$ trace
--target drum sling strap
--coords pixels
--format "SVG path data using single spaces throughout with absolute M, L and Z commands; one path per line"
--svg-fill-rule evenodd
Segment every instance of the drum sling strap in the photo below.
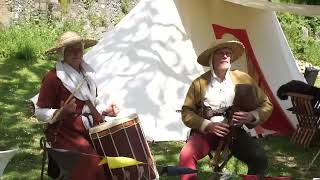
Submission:
M 91 113 L 89 114 L 91 115 L 93 119 L 93 126 L 95 126 L 103 122 L 103 118 L 101 114 L 100 114 L 96 108 L 90 100 L 85 101 L 86 104 L 89 108 Z M 84 116 L 88 118 L 89 123 L 91 123 L 88 117 L 86 116 Z M 92 124 L 90 124 L 91 125 L 92 127 Z

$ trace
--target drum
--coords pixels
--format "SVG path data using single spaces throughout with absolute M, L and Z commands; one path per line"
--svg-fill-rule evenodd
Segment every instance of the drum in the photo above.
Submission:
M 154 179 L 156 176 L 156 171 L 151 153 L 141 128 L 137 114 L 132 114 L 127 117 L 115 119 L 103 123 L 88 130 L 94 147 L 98 154 L 102 156 L 107 156 L 116 157 L 121 156 L 133 158 L 146 164 L 137 165 L 123 168 L 113 169 L 112 170 L 108 169 L 113 179 L 121 180 L 124 179 L 132 180 L 145 179 Z

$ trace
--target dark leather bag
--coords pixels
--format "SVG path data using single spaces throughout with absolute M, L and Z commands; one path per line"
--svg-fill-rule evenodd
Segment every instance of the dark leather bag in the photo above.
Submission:
M 47 173 L 48 171 L 48 176 L 54 179 L 57 179 L 60 175 L 60 169 L 58 165 L 54 159 L 53 159 L 49 153 L 48 154 L 48 166 Z
M 259 102 L 255 92 L 253 86 L 249 84 L 237 84 L 235 87 L 235 95 L 232 108 L 233 111 L 243 111 L 247 112 L 252 111 L 258 108 L 259 106 Z M 250 129 L 255 127 L 255 126 L 250 124 L 246 124 L 246 126 Z

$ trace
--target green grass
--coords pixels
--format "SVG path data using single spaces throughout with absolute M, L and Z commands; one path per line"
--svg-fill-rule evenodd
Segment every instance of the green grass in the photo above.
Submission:
M 42 125 L 38 123 L 35 119 L 31 117 L 28 105 L 28 100 L 36 94 L 39 90 L 41 79 L 48 70 L 53 67 L 55 62 L 47 59 L 51 58 L 44 55 L 45 50 L 54 45 L 58 35 L 62 32 L 68 30 L 77 30 L 81 32 L 77 24 L 65 23 L 62 27 L 58 28 L 53 27 L 41 22 L 37 24 L 29 22 L 13 26 L 8 29 L 0 30 L 0 111 L 0 130 L 1 134 L 0 143 L 0 149 L 9 149 L 18 148 L 19 152 L 7 166 L 3 179 L 39 179 L 41 160 L 39 144 L 40 137 L 43 135 L 43 130 Z
M 320 88 L 320 79 L 317 79 L 315 82 L 314 86 Z
M 31 115 L 28 108 L 27 100 L 38 92 L 41 80 L 44 74 L 54 65 L 54 61 L 47 61 L 48 57 L 44 56 L 43 52 L 48 48 L 53 45 L 58 34 L 63 31 L 70 30 L 77 30 L 76 26 L 67 24 L 59 29 L 43 24 L 23 24 L 0 32 L 0 119 L 0 149 L 6 149 L 19 148 L 19 151 L 10 162 L 4 172 L 3 180 L 32 180 L 39 179 L 41 166 L 41 151 L 39 147 L 39 141 L 41 136 L 43 136 L 43 127 Z M 270 163 L 268 170 L 268 175 L 273 176 L 288 175 L 296 179 L 311 179 L 311 177 L 320 177 L 320 157 L 315 163 L 310 172 L 305 174 L 305 170 L 320 147 L 305 149 L 289 143 L 288 139 L 284 137 L 269 137 L 262 140 L 262 143 L 267 151 Z M 179 152 L 185 142 L 160 142 L 151 144 L 151 149 L 159 168 L 168 165 L 177 165 Z M 246 166 L 239 161 L 233 158 L 227 165 L 227 170 L 235 174 L 244 174 L 247 170 Z M 206 158 L 199 162 L 200 179 L 207 179 L 210 175 L 209 159 Z M 163 177 L 160 179 L 177 179 L 177 177 Z M 320 81 L 315 82 L 319 88 Z
M 0 73 L 1 71 L 0 80 L 0 114 L 1 112 L 0 121 L 0 128 L 1 136 L 0 143 L 2 147 L 11 148 L 19 148 L 19 153 L 14 158 L 7 168 L 6 174 L 3 179 L 35 179 L 36 176 L 40 167 L 40 155 L 39 140 L 42 134 L 42 128 L 40 124 L 36 123 L 34 119 L 30 118 L 30 115 L 27 104 L 27 100 L 37 93 L 39 86 L 40 78 L 47 70 L 52 65 L 48 62 L 43 60 L 32 62 L 9 58 L 8 59 L 0 58 Z
M 319 158 L 311 168 L 309 172 L 305 172 L 307 168 L 319 149 L 319 147 L 314 147 L 306 149 L 294 144 L 290 144 L 287 137 L 267 137 L 261 140 L 262 145 L 263 144 L 268 156 L 269 164 L 267 172 L 267 176 L 289 176 L 293 179 L 312 179 L 312 177 L 320 177 L 320 160 Z M 185 142 L 161 142 L 157 143 L 151 144 L 151 148 L 156 161 L 158 167 L 169 165 L 178 165 L 179 153 Z M 237 175 L 245 174 L 248 168 L 240 161 L 233 157 L 227 164 L 227 171 Z M 205 157 L 204 159 L 200 161 L 198 166 L 200 179 L 207 179 L 210 175 L 211 170 L 209 166 L 209 158 Z M 179 179 L 176 177 L 163 177 L 166 179 Z M 239 176 L 236 178 L 240 178 Z

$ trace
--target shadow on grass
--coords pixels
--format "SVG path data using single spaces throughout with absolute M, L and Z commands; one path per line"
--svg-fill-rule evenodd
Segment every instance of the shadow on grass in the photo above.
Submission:
M 5 177 L 8 177 L 8 179 L 39 179 L 40 175 L 41 163 L 38 162 L 41 162 L 42 157 L 38 154 L 30 153 L 29 151 L 23 150 L 19 150 L 19 151 L 14 157 L 12 160 L 12 163 L 9 163 L 5 171 L 6 175 Z M 13 163 L 15 162 L 20 162 L 18 163 Z M 23 165 L 27 165 L 28 166 L 23 166 Z
M 159 142 L 150 144 L 150 147 L 154 157 L 155 158 L 158 171 L 160 173 L 163 167 L 168 166 L 180 166 L 178 165 L 179 159 L 179 155 L 180 151 L 185 143 L 184 141 L 176 141 L 174 142 Z M 198 164 L 198 178 L 201 179 L 208 179 L 212 176 L 212 171 L 209 165 L 210 158 L 207 155 L 206 157 L 199 161 Z M 226 170 L 231 173 L 236 174 L 233 172 L 239 172 L 239 169 L 242 169 L 241 164 L 242 166 L 241 162 L 235 159 L 231 159 L 231 160 L 228 165 L 229 167 L 235 171 Z M 168 176 L 164 175 L 159 178 L 162 179 L 166 179 L 170 180 L 179 179 L 179 177 L 177 176 Z M 240 177 L 235 177 L 236 180 Z
M 294 179 L 311 179 L 314 177 L 320 177 L 320 159 L 316 160 L 313 166 L 311 167 L 309 172 L 306 171 L 307 168 L 316 154 L 319 149 L 319 147 L 304 148 L 298 145 L 291 144 L 288 137 L 269 137 L 264 140 L 265 149 L 267 150 L 269 159 L 269 164 L 268 175 L 276 176 L 285 175 L 292 177 Z
M 320 159 L 316 160 L 309 172 L 306 172 L 306 169 L 316 154 L 320 147 L 313 147 L 306 149 L 294 144 L 290 144 L 288 137 L 268 137 L 260 140 L 262 144 L 267 152 L 269 163 L 266 176 L 289 176 L 293 179 L 311 179 L 314 177 L 320 177 Z M 157 166 L 159 173 L 163 167 L 169 165 L 178 166 L 179 154 L 185 142 L 183 141 L 176 142 L 160 142 L 151 144 L 150 147 L 156 161 Z M 239 175 L 242 174 L 246 174 L 247 168 L 245 164 L 235 158 L 231 158 L 226 167 L 226 171 L 238 176 L 233 179 L 241 179 Z M 208 179 L 211 175 L 211 170 L 209 166 L 209 159 L 207 156 L 198 163 L 199 179 Z M 179 179 L 178 177 L 174 177 L 162 176 L 161 179 Z
M 43 126 L 30 118 L 31 114 L 27 103 L 30 98 L 37 94 L 40 86 L 41 78 L 51 65 L 43 60 L 35 61 L 36 62 L 10 59 L 4 59 L 0 57 L 0 95 L 0 130 L 1 134 L 0 143 L 3 148 L 10 149 L 17 148 L 20 150 L 9 163 L 4 173 L 3 179 L 38 179 L 41 167 L 41 159 L 39 143 L 40 138 L 43 134 Z

